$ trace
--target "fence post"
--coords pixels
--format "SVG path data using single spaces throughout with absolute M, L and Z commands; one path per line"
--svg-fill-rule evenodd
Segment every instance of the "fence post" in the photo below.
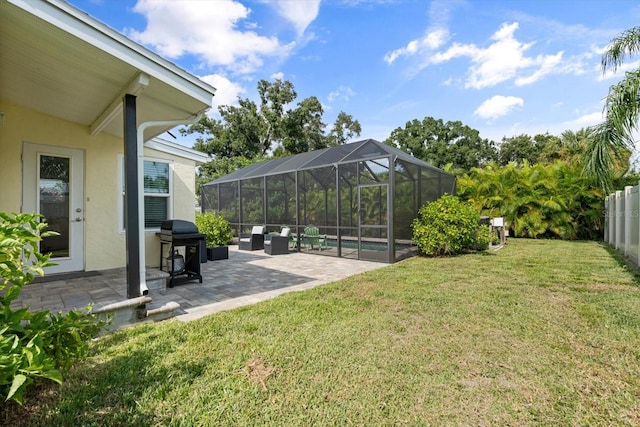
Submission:
M 608 243 L 610 246 L 614 246 L 615 223 L 615 194 L 611 193 L 608 197 L 609 197 L 609 203 L 608 207 L 609 211 L 609 224 L 608 239 Z
M 608 235 L 610 227 L 609 220 L 610 216 L 609 201 L 609 195 L 605 196 L 604 207 L 605 208 L 604 213 L 605 217 L 604 218 L 604 234 L 603 238 L 605 243 L 609 244 L 609 237 Z
M 638 223 L 640 220 L 639 214 L 640 210 L 640 180 L 637 186 L 638 190 L 638 195 L 637 202 L 632 208 L 632 215 L 629 220 Z M 640 224 L 638 227 L 638 236 L 636 236 L 638 243 L 636 247 L 636 265 L 640 265 Z
M 619 190 L 615 192 L 615 228 L 614 247 L 618 250 L 620 250 L 620 244 L 622 235 L 621 226 L 620 216 L 622 191 Z
M 610 203 L 612 215 L 611 218 L 610 243 L 611 246 L 615 248 L 616 242 L 617 213 L 616 209 L 617 197 L 614 191 L 610 196 Z
M 633 219 L 632 215 L 632 211 L 635 206 L 632 206 L 631 201 L 631 194 L 632 186 L 625 186 L 624 191 L 624 205 L 625 207 L 623 215 L 624 215 L 624 255 L 628 257 L 629 256 L 631 239 L 631 222 Z

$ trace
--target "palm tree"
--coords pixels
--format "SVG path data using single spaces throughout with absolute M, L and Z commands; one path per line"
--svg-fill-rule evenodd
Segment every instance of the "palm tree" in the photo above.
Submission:
M 512 162 L 505 166 L 499 166 L 495 163 L 488 164 L 481 168 L 474 168 L 458 180 L 458 196 L 488 216 L 502 216 L 509 225 L 511 236 L 529 238 L 551 237 L 565 239 L 587 238 L 594 239 L 599 238 L 603 224 L 603 212 L 602 193 L 593 186 L 593 180 L 581 175 L 581 166 L 556 159 L 555 163 L 530 165 L 526 160 L 521 166 Z
M 594 137 L 586 161 L 586 169 L 606 192 L 610 192 L 613 175 L 613 165 L 634 148 L 633 131 L 637 129 L 640 112 L 640 68 L 633 71 L 627 71 L 623 80 L 611 87 L 605 101 L 605 118 L 604 122 L 594 127 Z M 617 37 L 613 39 L 602 57 L 601 63 L 603 72 L 618 70 L 627 58 L 640 52 L 640 26 L 625 31 Z

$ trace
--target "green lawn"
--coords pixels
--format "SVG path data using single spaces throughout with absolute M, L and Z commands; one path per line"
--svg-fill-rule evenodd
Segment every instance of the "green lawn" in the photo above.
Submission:
M 640 281 L 635 271 L 599 243 L 512 239 L 499 252 L 438 259 L 413 258 L 388 267 L 300 293 L 291 293 L 256 305 L 222 313 L 185 324 L 174 321 L 138 327 L 103 338 L 93 346 L 91 357 L 79 363 L 61 388 L 41 389 L 24 410 L 9 406 L 12 422 L 18 417 L 24 425 L 208 426 L 213 425 L 333 426 L 434 425 L 640 425 Z

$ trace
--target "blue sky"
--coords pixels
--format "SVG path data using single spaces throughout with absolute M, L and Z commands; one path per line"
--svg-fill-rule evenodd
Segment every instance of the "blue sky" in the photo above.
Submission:
M 609 86 L 619 81 L 625 69 L 614 75 L 603 75 L 600 66 L 601 53 L 614 36 L 640 23 L 640 2 L 625 0 L 531 0 L 527 1 L 387 0 L 67 0 L 72 4 L 218 88 L 213 106 L 233 104 L 238 97 L 257 100 L 256 83 L 261 79 L 283 78 L 293 83 L 300 99 L 315 95 L 323 105 L 325 122 L 329 128 L 340 111 L 346 111 L 362 124 L 361 138 L 387 139 L 393 129 L 404 126 L 407 121 L 431 116 L 445 121 L 458 120 L 480 132 L 481 137 L 500 142 L 503 137 L 542 133 L 560 134 L 563 130 L 575 130 L 601 122 L 603 102 Z M 628 67 L 640 67 L 640 57 L 627 60 Z M 178 142 L 191 146 L 192 140 L 178 136 Z

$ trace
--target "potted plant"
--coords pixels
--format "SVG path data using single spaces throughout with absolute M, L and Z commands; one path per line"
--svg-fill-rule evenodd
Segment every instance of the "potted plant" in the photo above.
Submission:
M 204 234 L 206 239 L 206 245 L 207 259 L 212 261 L 222 259 L 228 259 L 228 245 L 232 243 L 233 239 L 233 234 L 229 222 L 220 215 L 214 212 L 207 212 L 203 213 L 196 213 L 196 224 L 200 233 Z

